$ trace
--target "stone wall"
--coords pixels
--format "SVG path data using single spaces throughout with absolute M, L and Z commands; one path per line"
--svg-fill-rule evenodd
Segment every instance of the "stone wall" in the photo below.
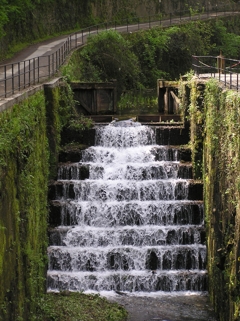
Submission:
M 61 119 L 60 107 L 62 96 L 60 92 L 59 79 L 54 80 L 56 81 L 45 85 L 45 96 L 42 85 L 37 87 L 35 92 L 31 91 L 32 95 L 23 94 L 17 97 L 18 103 L 13 99 L 13 105 L 8 101 L 7 105 L 0 114 L 0 239 L 0 321 L 35 320 L 36 311 L 41 303 L 41 295 L 45 293 L 45 288 L 47 257 L 48 197 L 48 183 L 52 173 L 56 174 L 56 166 L 58 159 L 58 155 L 60 139 Z
M 207 231 L 208 266 L 209 284 L 209 292 L 212 303 L 220 321 L 233 321 L 240 320 L 240 215 L 240 139 L 239 135 L 240 129 L 240 97 L 238 92 L 221 88 L 215 79 L 203 83 L 193 80 L 181 86 L 182 105 L 185 109 L 188 118 L 191 122 L 191 145 L 193 156 L 194 168 L 197 169 L 198 175 L 202 175 L 204 186 L 204 197 L 205 219 Z
M 45 290 L 45 280 L 47 231 L 47 193 L 48 171 L 48 155 L 46 131 L 45 100 L 42 91 L 14 106 L 10 110 L 0 113 L 0 170 L 0 320 L 31 320 L 38 303 L 39 294 Z

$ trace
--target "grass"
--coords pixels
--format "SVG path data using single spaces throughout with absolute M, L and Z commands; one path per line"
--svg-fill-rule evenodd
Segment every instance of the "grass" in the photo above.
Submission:
M 112 303 L 96 294 L 87 295 L 82 293 L 78 293 L 66 291 L 58 293 L 50 293 L 45 295 L 39 304 L 39 311 L 36 320 L 41 321 L 88 321 L 92 320 L 97 321 L 123 321 L 127 319 L 127 313 L 125 309 L 121 306 L 116 303 Z

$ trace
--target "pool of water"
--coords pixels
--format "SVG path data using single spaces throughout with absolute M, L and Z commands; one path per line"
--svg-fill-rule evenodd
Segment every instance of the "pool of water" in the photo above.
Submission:
M 197 321 L 217 321 L 216 317 L 209 301 L 209 297 L 206 295 L 192 294 L 180 296 L 180 294 L 176 295 L 169 295 L 165 294 L 157 296 L 135 296 L 120 294 L 107 299 L 123 305 L 129 314 L 127 321 Z

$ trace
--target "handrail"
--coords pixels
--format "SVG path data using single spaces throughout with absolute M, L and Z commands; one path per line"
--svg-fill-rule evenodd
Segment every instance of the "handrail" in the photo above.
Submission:
M 160 25 L 164 27 L 170 26 L 176 24 L 183 23 L 190 20 L 202 20 L 212 18 L 219 16 L 232 15 L 238 14 L 237 10 L 231 11 L 227 11 L 225 6 L 220 12 L 217 8 L 200 13 L 193 13 L 191 10 L 185 11 L 174 12 L 164 16 L 160 14 L 146 17 L 133 17 L 130 19 L 125 19 L 118 23 L 115 21 L 106 22 L 91 26 L 76 32 L 63 39 L 63 43 L 53 52 L 47 55 L 33 57 L 26 60 L 8 64 L 0 65 L 0 97 L 8 98 L 17 92 L 25 89 L 33 85 L 43 82 L 52 77 L 57 73 L 71 51 L 84 45 L 89 35 L 97 34 L 102 31 L 112 29 L 121 32 L 130 32 L 137 31 L 141 29 L 148 29 Z
M 216 78 L 220 82 L 224 84 L 224 86 L 238 91 L 240 88 L 239 76 L 240 74 L 240 60 L 225 58 L 220 52 L 220 56 L 192 56 L 192 66 L 196 76 L 201 79 L 206 78 Z

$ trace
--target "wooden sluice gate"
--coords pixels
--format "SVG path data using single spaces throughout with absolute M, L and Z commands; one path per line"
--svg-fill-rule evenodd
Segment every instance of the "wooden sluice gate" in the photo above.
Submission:
M 119 120 L 123 117 L 117 113 L 117 81 L 107 83 L 72 83 L 71 86 L 74 93 L 74 98 L 76 102 L 76 108 L 78 112 L 93 120 L 96 123 L 101 123 L 105 124 L 110 123 L 115 120 Z M 130 115 L 134 118 L 134 120 L 143 124 L 156 125 L 164 124 L 165 125 L 183 125 L 183 118 L 180 112 L 179 107 L 180 101 L 178 97 L 178 82 L 166 81 L 161 79 L 157 81 L 157 108 L 158 112 L 153 114 L 147 113 Z

